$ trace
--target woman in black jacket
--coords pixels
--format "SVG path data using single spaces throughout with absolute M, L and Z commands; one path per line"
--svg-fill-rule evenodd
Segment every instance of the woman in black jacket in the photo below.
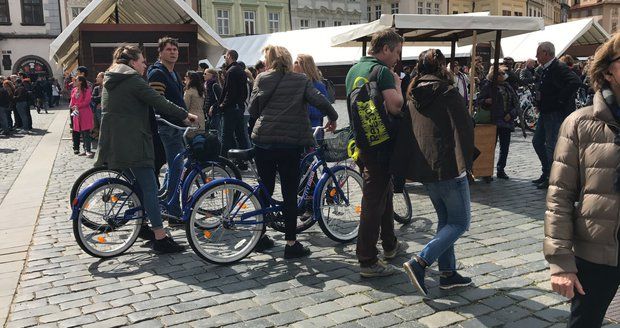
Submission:
M 218 105 L 221 98 L 222 89 L 218 81 L 218 72 L 214 69 L 209 68 L 204 70 L 205 90 L 205 100 L 203 109 L 205 112 L 205 117 L 209 117 L 209 129 L 218 130 L 218 137 L 222 142 L 222 126 L 221 128 L 222 114 Z

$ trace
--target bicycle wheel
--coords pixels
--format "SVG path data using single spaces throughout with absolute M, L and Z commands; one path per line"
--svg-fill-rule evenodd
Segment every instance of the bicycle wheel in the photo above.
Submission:
M 70 191 L 70 197 L 69 201 L 71 205 L 74 200 L 84 188 L 90 185 L 96 181 L 105 178 L 119 178 L 128 181 L 128 179 L 124 176 L 120 170 L 116 170 L 110 169 L 105 166 L 99 166 L 97 167 L 93 167 L 82 173 L 75 181 Z
M 96 186 L 79 200 L 80 209 L 77 218 L 73 220 L 73 230 L 75 238 L 80 248 L 90 255 L 101 258 L 106 258 L 119 255 L 126 251 L 135 241 L 138 236 L 144 217 L 140 199 L 130 184 L 122 180 L 113 178 L 98 181 Z
M 407 224 L 411 223 L 412 219 L 412 206 L 408 192 L 404 187 L 401 193 L 393 193 L 393 202 L 394 220 L 402 224 Z
M 313 226 L 316 222 L 313 216 L 314 216 L 312 208 L 312 193 L 309 194 L 304 201 L 304 205 L 301 209 L 298 209 L 297 218 L 296 233 L 301 233 Z M 269 226 L 278 232 L 285 233 L 285 222 L 282 220 L 276 220 L 270 222 Z M 298 201 L 300 200 L 308 183 L 308 177 L 303 177 L 298 187 L 297 197 Z M 282 199 L 281 194 L 276 192 L 280 190 L 279 177 L 276 181 L 276 190 L 274 190 L 274 199 Z M 316 183 L 316 179 L 314 179 L 313 183 Z M 311 191 L 315 189 L 312 187 Z
M 253 250 L 261 236 L 264 224 L 262 214 L 242 219 L 242 214 L 261 209 L 262 207 L 259 201 L 249 188 L 240 182 L 230 182 L 213 185 L 199 190 L 195 203 L 191 204 L 190 208 L 200 208 L 204 211 L 191 210 L 190 218 L 186 223 L 186 229 L 187 239 L 194 252 L 203 259 L 209 262 L 219 264 L 227 264 L 236 262 L 244 258 Z
M 222 166 L 227 172 L 230 177 L 233 177 L 238 180 L 242 180 L 242 176 L 241 172 L 237 166 L 231 161 L 227 158 L 220 155 L 216 161 L 216 162 Z
M 203 168 L 199 173 L 194 175 L 191 182 L 187 185 L 188 189 L 187 189 L 185 194 L 189 198 L 199 189 L 203 186 L 212 181 L 219 179 L 232 177 L 226 169 L 215 162 L 210 162 L 212 163 L 205 164 Z
M 349 242 L 353 240 L 357 237 L 359 226 L 359 216 L 361 212 L 362 188 L 363 180 L 360 174 L 354 170 L 341 166 L 331 168 L 336 180 L 325 173 L 319 181 L 314 196 L 314 213 L 324 233 L 330 238 L 335 241 L 342 242 Z

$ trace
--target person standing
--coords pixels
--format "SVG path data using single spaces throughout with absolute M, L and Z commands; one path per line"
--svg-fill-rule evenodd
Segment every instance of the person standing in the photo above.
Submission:
M 595 93 L 593 106 L 582 108 L 569 115 L 561 125 L 550 174 L 545 217 L 545 237 L 543 247 L 545 257 L 549 263 L 552 289 L 571 300 L 570 305 L 571 311 L 567 327 L 572 328 L 600 328 L 608 307 L 616 294 L 620 281 L 620 245 L 618 232 L 620 228 L 620 57 L 620 34 L 616 34 L 598 49 L 589 69 L 590 77 Z
M 0 129 L 3 135 L 8 137 L 11 133 L 7 113 L 8 113 L 12 100 L 12 96 L 9 92 L 8 88 L 4 88 L 4 81 L 0 78 L 0 84 L 1 82 L 0 89 Z
M 219 99 L 221 99 L 222 89 L 218 81 L 218 72 L 214 69 L 209 68 L 204 71 L 205 89 L 205 100 L 204 109 L 209 119 L 209 129 L 213 129 L 218 131 L 218 137 L 221 143 L 222 139 L 222 114 L 219 107 Z
M 533 146 L 542 166 L 542 175 L 537 179 L 532 181 L 538 189 L 546 189 L 548 186 L 548 178 L 560 126 L 566 116 L 575 110 L 575 101 L 576 93 L 581 83 L 579 77 L 564 64 L 555 57 L 555 46 L 550 42 L 544 42 L 538 45 L 536 56 L 541 66 L 541 83 L 538 94 L 539 96 L 538 107 L 540 112 L 532 142 Z
M 460 71 L 461 66 L 457 61 L 453 61 L 450 68 L 453 75 L 454 83 L 459 93 L 464 99 L 466 103 L 468 103 L 469 95 L 469 79 L 466 74 Z
M 101 111 L 102 113 L 101 104 L 101 90 L 104 77 L 104 72 L 99 72 L 96 77 L 95 84 L 92 93 L 91 101 L 90 106 L 93 112 L 94 125 L 92 133 L 92 137 L 95 139 L 98 139 L 100 129 L 101 119 Z
M 183 88 L 182 81 L 178 73 L 173 69 L 178 59 L 178 40 L 168 36 L 158 39 L 159 60 L 148 69 L 147 78 L 149 85 L 174 104 L 187 110 L 183 97 Z M 183 137 L 183 131 L 178 130 L 163 123 L 158 122 L 157 125 L 159 135 L 165 154 L 168 171 L 164 183 L 168 193 L 172 193 L 176 186 L 171 182 L 180 180 L 182 165 L 177 165 L 177 170 L 172 170 L 175 157 L 184 150 Z M 176 197 L 174 207 L 169 214 L 178 218 L 182 213 L 179 196 Z M 181 121 L 174 117 L 170 117 L 163 113 L 162 118 L 176 125 L 181 125 Z M 183 222 L 179 219 L 169 219 L 169 223 L 178 224 Z
M 198 118 L 196 121 L 200 130 L 206 130 L 205 123 L 206 125 L 205 115 L 203 110 L 204 100 L 204 87 L 202 81 L 202 76 L 197 71 L 188 71 L 185 76 L 184 101 L 188 108 L 188 112 L 197 116 Z
M 15 105 L 16 111 L 19 116 L 21 125 L 19 127 L 24 130 L 28 132 L 32 130 L 32 122 L 31 117 L 29 114 L 29 97 L 28 92 L 21 79 L 16 79 L 16 86 L 14 96 Z
M 237 62 L 238 54 L 235 50 L 228 50 L 224 56 L 226 64 L 225 70 L 226 70 L 222 94 L 220 101 L 219 107 L 223 114 L 223 134 L 222 155 L 226 156 L 229 149 L 237 148 L 245 149 L 249 148 L 247 132 L 247 128 L 244 124 L 245 101 L 248 95 L 247 84 L 247 77 L 243 66 Z
M 394 154 L 391 160 L 391 171 L 395 174 L 423 184 L 437 213 L 438 221 L 436 236 L 424 246 L 422 251 L 403 264 L 405 271 L 413 284 L 422 295 L 427 295 L 428 291 L 424 281 L 426 269 L 437 260 L 441 272 L 439 286 L 442 290 L 472 284 L 472 279 L 460 275 L 457 271 L 454 244 L 469 227 L 471 219 L 470 194 L 467 173 L 473 166 L 474 135 L 473 122 L 467 109 L 467 105 L 454 86 L 449 72 L 447 71 L 445 57 L 438 49 L 430 49 L 420 54 L 417 66 L 419 73 L 408 88 L 408 102 L 411 119 L 400 121 Z
M 52 100 L 50 108 L 51 107 L 58 106 L 60 101 L 61 88 L 59 84 L 57 79 L 53 78 L 51 86 L 52 90 Z
M 357 240 L 356 254 L 361 268 L 360 273 L 361 277 L 370 277 L 387 276 L 396 273 L 395 267 L 378 258 L 377 242 L 381 237 L 385 260 L 393 259 L 404 246 L 398 242 L 394 232 L 393 205 L 392 201 L 393 187 L 391 175 L 388 171 L 390 156 L 392 152 L 391 140 L 387 140 L 371 149 L 360 151 L 358 162 L 364 180 L 359 229 Z M 355 81 L 359 78 L 368 79 L 374 70 L 376 74 L 377 88 L 383 99 L 380 110 L 385 110 L 389 115 L 400 116 L 403 103 L 400 78 L 392 69 L 401 57 L 403 38 L 391 29 L 387 29 L 373 34 L 371 42 L 370 56 L 364 56 L 349 71 L 346 77 L 346 88 L 348 97 L 355 88 Z
M 519 74 L 519 78 L 522 84 L 529 86 L 534 84 L 538 81 L 538 77 L 536 74 L 535 69 L 535 65 L 536 63 L 534 59 L 528 59 L 526 62 L 525 67 L 521 70 Z
M 70 103 L 69 107 L 71 111 L 71 115 L 73 124 L 73 147 L 74 153 L 90 158 L 94 158 L 94 153 L 91 152 L 91 131 L 94 125 L 93 113 L 90 107 L 92 92 L 88 86 L 86 78 L 80 75 L 75 82 L 75 86 L 72 91 Z M 84 151 L 80 153 L 80 136 L 82 140 Z
M 316 66 L 312 56 L 304 54 L 299 54 L 294 62 L 293 72 L 305 74 L 310 80 L 315 88 L 325 97 L 327 98 L 327 90 L 322 81 L 322 75 Z M 308 111 L 311 127 L 319 127 L 323 126 L 323 118 L 325 115 L 318 109 L 312 105 L 308 105 Z

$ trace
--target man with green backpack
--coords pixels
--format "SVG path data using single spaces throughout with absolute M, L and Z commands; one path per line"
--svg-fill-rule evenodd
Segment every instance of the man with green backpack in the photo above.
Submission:
M 388 171 L 392 148 L 393 131 L 391 121 L 393 116 L 400 115 L 403 102 L 400 77 L 392 70 L 401 57 L 403 38 L 390 28 L 373 34 L 371 41 L 370 56 L 364 56 L 349 71 L 346 78 L 347 102 L 350 120 L 355 137 L 356 148 L 359 154 L 356 160 L 364 177 L 363 193 L 356 253 L 361 267 L 360 273 L 362 277 L 388 276 L 396 272 L 394 266 L 378 258 L 377 241 L 381 237 L 385 261 L 395 258 L 398 252 L 404 249 L 404 244 L 398 242 L 394 233 L 392 194 L 393 187 L 390 173 Z

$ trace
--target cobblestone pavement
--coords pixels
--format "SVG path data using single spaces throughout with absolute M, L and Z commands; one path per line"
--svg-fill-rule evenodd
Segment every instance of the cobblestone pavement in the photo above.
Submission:
M 544 192 L 535 189 L 529 181 L 539 174 L 538 162 L 530 144 L 531 136 L 526 141 L 515 132 L 506 172 L 512 177 L 509 181 L 479 182 L 472 186 L 472 223 L 469 231 L 457 242 L 456 253 L 464 275 L 472 276 L 475 286 L 446 292 L 438 289 L 438 274 L 433 269 L 426 280 L 431 294 L 427 300 L 419 296 L 403 272 L 387 278 L 360 279 L 354 245 L 340 245 L 329 240 L 317 227 L 299 237 L 301 241 L 310 244 L 313 253 L 309 258 L 296 261 L 283 261 L 283 234 L 270 232 L 276 241 L 276 247 L 266 254 L 254 253 L 236 265 L 218 266 L 205 263 L 189 250 L 182 254 L 157 256 L 138 242 L 124 256 L 100 261 L 83 253 L 74 241 L 67 202 L 69 189 L 76 176 L 92 165 L 93 160 L 72 155 L 70 140 L 62 140 L 28 256 L 6 326 L 93 327 L 133 326 L 258 327 L 286 326 L 301 327 L 387 327 L 483 327 L 496 326 L 519 327 L 563 327 L 567 316 L 568 305 L 562 297 L 550 292 L 547 266 L 542 254 Z M 405 226 L 397 225 L 397 237 L 408 244 L 407 254 L 419 251 L 432 236 L 437 218 L 432 206 L 420 185 L 411 185 L 415 222 Z M 398 266 L 408 258 L 404 254 L 392 262 Z M 186 244 L 185 238 L 177 232 L 177 239 Z
M 10 188 L 19 174 L 20 170 L 32 154 L 52 120 L 53 116 L 50 109 L 50 114 L 38 114 L 32 109 L 33 127 L 33 131 L 31 134 L 17 133 L 9 138 L 0 137 L 0 204 Z

